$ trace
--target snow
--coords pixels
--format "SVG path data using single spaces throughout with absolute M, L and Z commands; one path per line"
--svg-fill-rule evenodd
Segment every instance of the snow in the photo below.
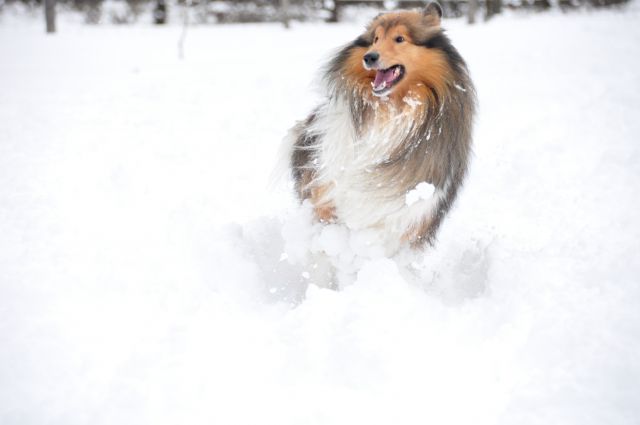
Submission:
M 421 182 L 413 189 L 407 192 L 405 202 L 407 206 L 410 206 L 421 200 L 426 200 L 430 199 L 433 195 L 435 191 L 435 187 L 431 184 L 427 182 Z
M 503 16 L 470 28 L 460 21 L 446 22 L 450 36 L 468 62 L 480 96 L 473 163 L 464 189 L 442 227 L 437 245 L 417 259 L 388 259 L 376 252 L 365 236 L 339 226 L 313 226 L 307 206 L 299 208 L 288 189 L 266 190 L 282 137 L 295 120 L 303 118 L 319 99 L 310 82 L 329 52 L 359 33 L 361 25 L 297 24 L 289 32 L 276 25 L 190 27 L 183 60 L 178 60 L 177 43 L 182 28 L 87 26 L 62 16 L 58 35 L 45 37 L 41 19 L 1 15 L 0 38 L 0 359 L 0 424 L 428 424 L 637 424 L 640 420 L 640 288 L 639 227 L 640 42 L 638 2 L 624 10 Z M 322 249 L 351 283 L 339 291 L 311 284 L 328 266 L 317 261 Z

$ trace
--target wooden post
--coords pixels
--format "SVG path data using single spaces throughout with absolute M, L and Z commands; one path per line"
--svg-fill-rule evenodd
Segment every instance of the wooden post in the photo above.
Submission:
M 46 33 L 55 33 L 56 29 L 55 24 L 55 8 L 56 0 L 45 0 L 44 3 L 45 14 L 46 26 Z

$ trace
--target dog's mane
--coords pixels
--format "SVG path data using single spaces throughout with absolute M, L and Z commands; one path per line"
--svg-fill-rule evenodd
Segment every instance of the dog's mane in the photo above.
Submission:
M 449 209 L 466 174 L 471 142 L 472 122 L 476 102 L 475 91 L 468 72 L 466 64 L 445 33 L 439 26 L 432 28 L 420 28 L 408 26 L 414 44 L 439 52 L 445 60 L 448 68 L 444 88 L 431 85 L 426 81 L 427 94 L 420 97 L 421 107 L 414 108 L 413 119 L 405 121 L 409 128 L 384 161 L 380 162 L 372 176 L 379 184 L 372 184 L 372 188 L 392 181 L 395 187 L 407 192 L 426 180 L 445 193 L 444 202 L 435 219 L 439 221 Z M 369 79 L 364 84 L 356 78 L 345 77 L 353 57 L 366 51 L 372 45 L 372 28 L 376 24 L 376 20 L 366 32 L 338 51 L 325 69 L 324 80 L 330 99 L 344 99 L 350 107 L 351 118 L 356 132 L 360 132 L 370 121 L 378 100 L 372 96 Z M 390 26 L 397 22 L 386 23 Z

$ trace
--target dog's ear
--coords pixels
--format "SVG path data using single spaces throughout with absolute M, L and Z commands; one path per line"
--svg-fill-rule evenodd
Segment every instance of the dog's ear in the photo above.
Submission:
M 433 1 L 426 5 L 422 12 L 423 16 L 434 23 L 439 25 L 443 14 L 442 6 L 436 1 Z

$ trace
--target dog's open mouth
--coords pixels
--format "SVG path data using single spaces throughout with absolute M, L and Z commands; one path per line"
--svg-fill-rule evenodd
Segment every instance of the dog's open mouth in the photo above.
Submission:
M 375 78 L 372 84 L 374 95 L 383 96 L 389 93 L 390 89 L 403 78 L 405 70 L 403 65 L 395 65 L 383 70 L 378 69 L 376 72 Z

